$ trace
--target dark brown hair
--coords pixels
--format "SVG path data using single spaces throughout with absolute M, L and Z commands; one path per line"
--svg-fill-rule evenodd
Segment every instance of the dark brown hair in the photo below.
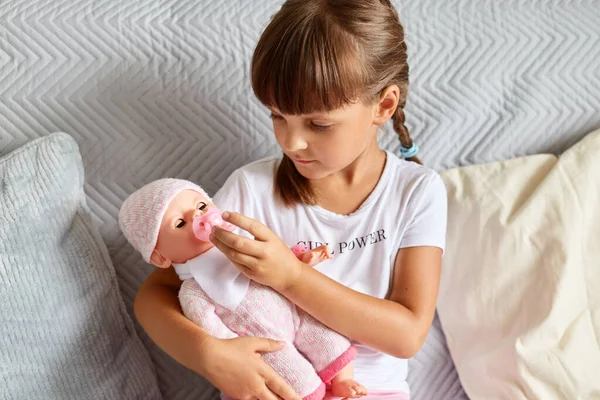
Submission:
M 317 111 L 330 111 L 357 101 L 374 104 L 384 89 L 393 84 L 400 88 L 400 102 L 392 118 L 394 128 L 403 147 L 410 148 L 413 143 L 405 124 L 404 108 L 408 89 L 409 73 L 404 32 L 396 11 L 389 0 L 287 0 L 261 35 L 253 56 L 251 71 L 252 87 L 259 100 L 267 106 L 275 107 L 284 114 L 300 115 Z M 286 206 L 298 203 L 316 204 L 316 197 L 309 181 L 298 172 L 290 159 L 285 154 L 275 177 L 275 191 Z M 408 159 L 420 162 L 416 157 Z

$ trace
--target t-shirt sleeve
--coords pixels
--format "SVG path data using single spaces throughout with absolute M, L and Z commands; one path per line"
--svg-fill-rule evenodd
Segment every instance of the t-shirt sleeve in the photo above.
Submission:
M 400 248 L 424 246 L 440 247 L 443 251 L 445 248 L 445 244 L 447 220 L 447 195 L 446 188 L 442 179 L 438 174 L 434 173 L 424 183 L 422 190 L 416 192 L 413 204 L 408 206 L 408 213 L 410 220 L 400 243 Z

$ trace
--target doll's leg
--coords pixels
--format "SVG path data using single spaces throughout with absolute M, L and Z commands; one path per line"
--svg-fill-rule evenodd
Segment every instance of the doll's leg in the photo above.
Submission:
M 356 348 L 351 345 L 348 339 L 325 326 L 308 314 L 302 310 L 297 309 L 298 315 L 298 320 L 296 332 L 295 343 L 296 347 L 310 361 L 324 383 L 330 383 L 334 377 L 340 373 L 345 367 L 353 361 L 356 355 Z
M 287 343 L 283 350 L 271 353 L 266 353 L 262 355 L 263 359 L 293 388 L 295 392 L 305 400 L 322 400 L 325 394 L 325 386 L 309 361 L 294 347 L 292 343 Z

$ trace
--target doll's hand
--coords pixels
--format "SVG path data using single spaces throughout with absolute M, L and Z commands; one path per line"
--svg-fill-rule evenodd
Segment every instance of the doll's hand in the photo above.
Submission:
M 219 228 L 212 231 L 211 240 L 219 250 L 225 254 L 242 272 L 251 279 L 261 284 L 271 287 L 279 292 L 283 292 L 295 284 L 305 264 L 300 261 L 281 239 L 276 236 L 272 231 L 260 222 L 237 213 L 230 213 L 226 212 L 222 214 L 224 220 L 250 233 L 255 239 L 248 239 Z
M 332 258 L 327 246 L 323 245 L 310 250 L 305 252 L 298 256 L 301 261 L 306 264 L 313 267 L 320 263 L 324 261 Z

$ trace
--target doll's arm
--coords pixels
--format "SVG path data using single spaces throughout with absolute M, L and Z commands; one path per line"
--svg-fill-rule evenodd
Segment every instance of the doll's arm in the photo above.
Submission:
M 193 279 L 188 279 L 183 284 L 179 293 L 179 299 L 184 315 L 190 320 L 201 327 L 212 336 L 221 339 L 231 339 L 239 336 L 226 326 L 215 312 L 215 306 L 213 302 Z

